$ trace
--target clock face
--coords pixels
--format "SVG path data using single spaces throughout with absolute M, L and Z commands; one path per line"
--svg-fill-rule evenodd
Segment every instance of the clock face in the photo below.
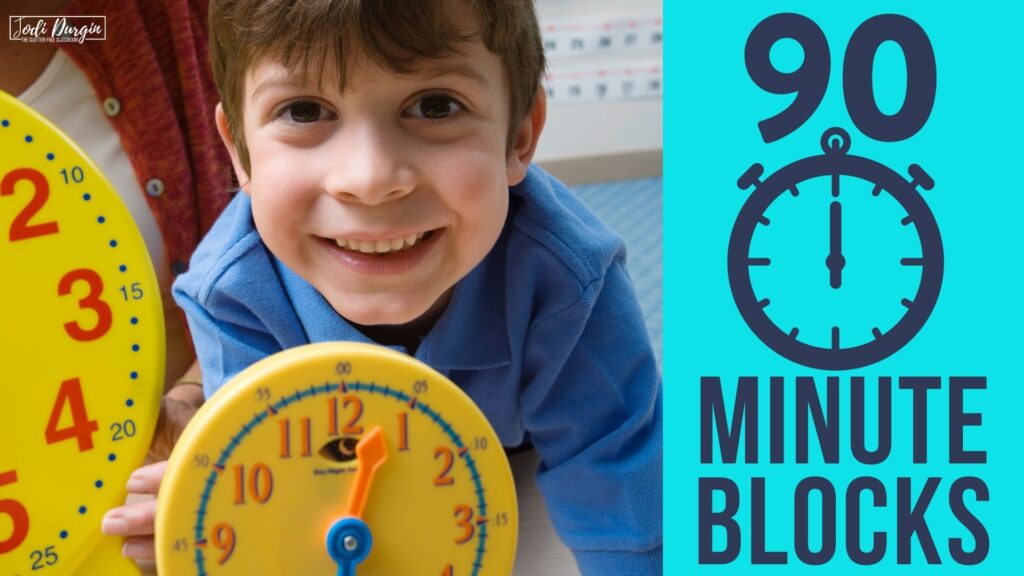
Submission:
M 740 181 L 756 187 L 738 217 L 729 246 L 729 274 L 734 297 L 746 322 L 770 348 L 796 362 L 821 369 L 848 369 L 871 364 L 901 349 L 923 325 L 936 302 L 942 274 L 942 246 L 935 220 L 915 187 L 931 188 L 931 179 L 917 165 L 911 167 L 911 181 L 872 160 L 847 154 L 850 136 L 835 128 L 822 139 L 825 154 L 796 161 L 760 182 L 760 165 L 755 165 Z
M 3 268 L 0 297 L 0 356 L 4 370 L 0 413 L 0 574 L 28 574 L 45 569 L 47 574 L 89 573 L 90 567 L 101 566 L 104 574 L 137 574 L 135 566 L 119 557 L 120 540 L 100 536 L 100 521 L 105 511 L 124 502 L 126 479 L 145 457 L 156 418 L 164 377 L 164 329 L 158 285 L 143 240 L 117 194 L 89 159 L 51 124 L 7 94 L 0 92 L 0 264 Z
M 350 343 L 318 343 L 291 349 L 267 358 L 238 375 L 202 407 L 177 444 L 162 485 L 157 516 L 157 560 L 161 574 L 313 574 L 374 575 L 419 574 L 446 576 L 511 574 L 517 536 L 517 509 L 513 480 L 503 448 L 483 414 L 456 385 L 414 359 L 382 347 Z

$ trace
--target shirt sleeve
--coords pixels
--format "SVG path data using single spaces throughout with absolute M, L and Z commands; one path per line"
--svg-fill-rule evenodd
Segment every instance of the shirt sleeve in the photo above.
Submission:
M 542 460 L 537 479 L 556 530 L 572 551 L 584 576 L 621 575 L 641 576 L 662 574 L 662 383 L 637 299 L 622 258 L 616 258 L 602 278 L 584 287 L 581 299 L 531 325 L 526 352 L 526 383 L 522 398 L 523 421 Z
M 177 304 L 185 313 L 202 372 L 205 394 L 207 399 L 235 375 L 252 364 L 276 352 L 306 342 L 305 336 L 275 269 L 272 258 L 261 242 L 253 226 L 247 195 L 238 194 L 193 255 L 188 273 L 180 275 L 173 285 L 173 295 Z
M 283 349 L 262 324 L 254 313 L 228 294 L 216 290 L 206 302 L 200 303 L 194 295 L 176 288 L 175 295 L 177 303 L 185 312 L 201 369 L 205 397 L 209 398 L 235 375 L 257 361 Z

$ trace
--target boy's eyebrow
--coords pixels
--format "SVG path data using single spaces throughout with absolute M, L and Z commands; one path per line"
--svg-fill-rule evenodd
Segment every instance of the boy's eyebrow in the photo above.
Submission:
M 430 62 L 417 71 L 428 79 L 451 75 L 461 76 L 483 86 L 488 86 L 488 81 L 485 75 L 467 63 L 461 62 L 451 62 L 441 61 L 439 62 Z
M 308 85 L 292 75 L 278 74 L 260 82 L 255 88 L 249 99 L 256 100 L 261 91 L 277 88 L 301 88 Z
M 462 62 L 432 61 L 416 69 L 415 74 L 426 80 L 430 80 L 451 75 L 463 77 L 485 89 L 489 88 L 489 82 L 484 74 L 469 64 Z M 257 84 L 250 97 L 254 102 L 262 91 L 278 88 L 292 89 L 297 88 L 307 88 L 308 84 L 295 75 L 285 72 L 280 72 L 271 75 Z

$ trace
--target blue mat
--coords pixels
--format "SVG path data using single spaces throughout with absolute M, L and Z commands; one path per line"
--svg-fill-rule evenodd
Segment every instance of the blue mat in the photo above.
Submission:
M 627 268 L 634 282 L 659 366 L 662 361 L 662 205 L 663 180 L 659 177 L 608 182 L 575 186 L 573 190 L 598 216 L 608 226 L 623 237 L 627 247 Z

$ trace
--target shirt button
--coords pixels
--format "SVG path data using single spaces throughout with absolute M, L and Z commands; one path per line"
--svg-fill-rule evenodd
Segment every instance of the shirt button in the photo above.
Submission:
M 187 263 L 181 260 L 175 260 L 171 265 L 171 271 L 174 276 L 177 276 L 187 271 L 188 267 Z
M 149 180 L 146 184 L 146 192 L 149 196 L 154 197 L 158 197 L 162 195 L 165 190 L 165 186 L 162 180 L 158 178 L 154 178 Z
M 121 103 L 117 98 L 113 97 L 107 97 L 103 102 L 103 108 L 105 113 L 110 117 L 116 117 L 120 113 L 121 109 Z

